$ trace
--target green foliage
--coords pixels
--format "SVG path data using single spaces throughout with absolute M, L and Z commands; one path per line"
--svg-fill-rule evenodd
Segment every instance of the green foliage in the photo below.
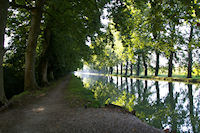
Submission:
M 49 0 L 51 1 L 46 1 L 43 10 L 42 22 L 40 27 L 41 31 L 39 37 L 37 41 L 36 56 L 36 77 L 38 81 L 41 70 L 40 65 L 44 58 L 48 61 L 48 72 L 54 71 L 55 77 L 59 77 L 78 68 L 82 68 L 84 59 L 86 62 L 92 53 L 89 47 L 86 43 L 87 39 L 92 39 L 96 34 L 100 34 L 100 29 L 102 25 L 100 21 L 100 17 L 105 4 L 109 1 L 107 0 L 97 1 L 93 0 L 89 1 L 81 0 L 75 1 Z M 17 0 L 13 2 L 10 7 L 8 16 L 6 33 L 10 38 L 8 50 L 6 54 L 4 63 L 5 71 L 5 86 L 10 98 L 14 94 L 23 91 L 23 79 L 24 75 L 25 53 L 27 44 L 27 40 L 30 27 L 31 15 L 30 10 L 26 9 L 30 7 L 34 7 L 36 2 L 28 0 Z M 45 30 L 49 30 L 51 34 L 49 38 L 46 38 L 45 34 Z M 48 46 L 45 46 L 45 42 L 49 39 L 50 40 Z
M 95 3 L 95 1 L 84 1 L 79 1 L 68 2 L 58 1 L 51 1 L 48 11 L 51 15 L 49 16 L 49 20 L 47 20 L 47 24 L 49 24 L 51 28 L 52 36 L 48 57 L 51 65 L 52 64 L 51 68 L 57 73 L 63 73 L 76 70 L 78 68 L 82 68 L 83 64 L 83 60 L 90 60 L 88 58 L 91 54 L 90 47 L 85 43 L 88 38 L 93 38 L 95 34 L 99 32 L 101 25 L 100 21 L 101 9 L 103 7 L 102 2 Z M 70 10 L 74 8 L 76 10 Z M 83 7 L 87 6 L 87 8 Z
M 110 21 L 108 25 L 107 31 L 103 34 L 97 36 L 95 44 L 98 44 L 91 47 L 100 53 L 95 54 L 88 64 L 90 65 L 95 69 L 106 69 L 111 66 L 117 66 L 121 63 L 126 64 L 123 62 L 131 62 L 136 67 L 136 62 L 138 56 L 143 57 L 143 63 L 145 62 L 149 69 L 156 69 L 154 62 L 156 62 L 154 53 L 158 54 L 163 58 L 172 59 L 172 67 L 174 68 L 175 63 L 179 65 L 178 68 L 184 66 L 186 69 L 188 66 L 188 53 L 185 51 L 191 50 L 193 55 L 192 59 L 194 64 L 193 69 L 195 71 L 195 75 L 199 71 L 195 69 L 198 63 L 199 66 L 199 60 L 198 62 L 199 55 L 193 54 L 195 53 L 193 50 L 199 50 L 199 38 L 198 40 L 199 32 L 199 19 L 197 10 L 199 9 L 199 1 L 190 1 L 186 2 L 181 0 L 165 1 L 157 0 L 145 1 L 147 0 L 135 1 L 125 0 L 121 1 L 113 0 L 107 8 L 108 12 L 108 17 Z M 117 41 L 123 45 L 123 48 L 117 47 Z M 194 29 L 193 34 L 189 37 L 191 27 Z M 115 41 L 109 41 L 105 40 L 109 37 Z M 111 32 L 113 37 L 109 36 Z M 114 45 L 114 47 L 109 47 L 110 45 Z

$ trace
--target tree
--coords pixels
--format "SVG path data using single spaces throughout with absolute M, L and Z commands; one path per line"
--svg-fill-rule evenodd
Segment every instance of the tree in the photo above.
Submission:
M 191 42 L 192 44 L 193 32 L 193 26 L 191 23 L 190 33 L 188 45 L 188 67 L 187 72 L 188 70 L 187 74 L 187 78 L 192 78 L 192 63 L 193 65 L 192 60 L 192 46 Z
M 6 96 L 5 97 L 4 87 L 3 72 L 3 57 L 5 52 L 4 43 L 4 38 L 6 25 L 7 17 L 8 9 L 9 5 L 9 1 L 7 0 L 1 0 L 0 3 L 0 103 L 1 101 L 4 105 L 7 101 Z
M 43 34 L 44 38 L 43 43 L 43 48 L 40 59 L 39 66 L 39 81 L 42 83 L 39 83 L 43 86 L 50 84 L 48 82 L 48 64 L 49 62 L 48 57 L 49 47 L 51 39 L 51 30 L 48 25 L 47 25 L 44 31 L 44 36 Z
M 35 60 L 36 54 L 37 40 L 40 33 L 40 27 L 42 16 L 42 9 L 44 5 L 45 0 L 37 0 L 34 5 L 31 9 L 31 26 L 29 32 L 27 43 L 27 46 L 25 56 L 25 71 L 24 86 L 25 90 L 33 90 L 38 88 L 38 87 L 35 76 Z
M 149 20 L 148 23 L 150 23 L 151 27 L 150 26 L 149 32 L 153 34 L 152 39 L 154 46 L 153 46 L 155 51 L 156 57 L 155 75 L 156 76 L 158 76 L 159 70 L 160 54 L 161 50 L 160 45 L 160 38 L 161 40 L 160 32 L 164 30 L 163 22 L 164 23 L 162 12 L 163 8 L 162 7 L 162 3 L 163 1 L 156 0 L 154 1 L 150 0 L 150 10 L 148 16 Z
M 186 42 L 187 44 L 188 59 L 187 62 L 188 60 L 187 67 L 187 78 L 192 78 L 192 71 L 193 59 L 193 55 L 192 57 L 193 49 L 195 48 L 193 48 L 195 44 L 194 45 L 195 40 L 194 36 L 195 32 L 195 27 L 197 26 L 195 26 L 198 21 L 198 2 L 193 0 L 189 1 L 183 1 L 181 0 L 181 5 L 182 3 L 183 8 L 186 12 L 186 13 L 183 18 L 184 18 L 184 19 L 188 24 L 190 26 L 190 30 L 189 37 Z
M 17 1 L 13 0 L 8 4 L 14 9 L 24 9 L 28 10 L 31 15 L 31 24 L 26 45 L 27 45 L 25 56 L 25 66 L 24 85 L 24 89 L 28 89 L 33 90 L 37 88 L 39 88 L 38 87 L 35 76 L 35 62 L 36 54 L 37 40 L 40 33 L 40 27 L 42 16 L 42 10 L 45 3 L 45 0 L 27 1 Z

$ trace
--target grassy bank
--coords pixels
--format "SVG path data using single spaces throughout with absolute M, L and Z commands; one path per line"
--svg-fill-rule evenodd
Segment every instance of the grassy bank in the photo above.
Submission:
M 68 103 L 69 103 L 70 107 L 99 107 L 100 103 L 96 100 L 95 99 L 92 91 L 85 88 L 84 87 L 82 82 L 80 78 L 78 78 L 73 75 L 72 76 L 68 84 L 68 86 L 65 92 L 65 96 L 66 96 L 65 98 Z

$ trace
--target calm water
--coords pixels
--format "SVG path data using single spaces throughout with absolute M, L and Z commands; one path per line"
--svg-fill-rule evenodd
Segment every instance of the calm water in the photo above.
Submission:
M 95 98 L 99 100 L 103 106 L 106 103 L 110 103 L 118 105 L 123 106 L 130 110 L 135 109 L 136 111 L 136 116 L 142 120 L 155 127 L 162 129 L 166 127 L 170 127 L 178 132 L 186 132 L 200 133 L 200 85 L 196 85 L 173 82 L 174 83 L 160 81 L 146 80 L 138 80 L 129 78 L 119 77 L 111 77 L 92 75 L 80 73 L 74 74 L 81 78 L 86 88 L 91 89 L 94 93 Z

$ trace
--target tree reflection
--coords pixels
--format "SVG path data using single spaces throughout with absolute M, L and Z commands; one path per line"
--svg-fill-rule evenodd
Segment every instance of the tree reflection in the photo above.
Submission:
M 129 88 L 128 84 L 129 86 L 128 82 L 128 78 L 126 76 L 125 82 L 126 80 L 126 88 L 128 94 L 129 92 Z
M 188 84 L 188 90 L 189 104 L 190 120 L 192 127 L 192 129 L 194 133 L 198 133 L 200 131 L 199 128 L 200 124 L 198 120 L 198 113 L 197 111 L 195 115 L 194 112 L 194 108 L 193 95 L 192 84 Z
M 149 81 L 145 80 L 145 85 L 143 93 L 143 102 L 147 102 L 147 97 L 148 99 L 147 91 L 149 90 L 146 90 L 151 88 L 147 88 L 148 86 L 148 82 Z
M 159 106 L 160 100 L 160 93 L 158 81 L 155 81 L 156 92 L 157 96 L 157 103 Z
M 143 81 L 120 77 L 115 78 L 111 77 L 109 79 L 104 77 L 104 78 L 95 82 L 90 82 L 89 80 L 85 80 L 94 84 L 89 86 L 94 93 L 95 98 L 99 100 L 103 106 L 106 103 L 110 103 L 125 107 L 131 111 L 132 109 L 136 110 L 136 116 L 140 119 L 157 128 L 163 129 L 166 126 L 171 126 L 172 130 L 178 132 L 176 133 L 183 132 L 189 132 L 190 128 L 195 133 L 200 132 L 200 117 L 199 119 L 200 111 L 200 94 L 195 100 L 193 92 L 196 94 L 196 90 L 200 89 L 198 87 L 194 89 L 192 85 L 187 85 L 175 83 L 170 83 L 162 82 L 154 81 L 156 82 L 148 81 Z M 177 86 L 180 87 L 182 86 L 182 88 L 177 89 Z
M 170 109 L 172 112 L 173 113 L 170 113 L 171 120 L 172 130 L 176 132 L 177 130 L 177 115 L 178 115 L 175 109 L 176 105 L 176 100 L 174 98 L 173 92 L 174 88 L 172 83 L 170 82 L 168 83 L 169 89 L 169 95 Z
M 141 97 L 141 81 L 140 80 L 136 80 L 136 84 L 138 93 L 138 101 L 140 101 Z M 142 86 L 143 86 L 143 85 L 142 84 Z
M 133 94 L 128 93 L 126 89 L 118 89 L 114 83 L 113 82 L 107 83 L 105 86 L 103 82 L 99 81 L 97 81 L 91 88 L 94 93 L 95 98 L 100 101 L 100 103 L 103 107 L 106 104 L 110 103 L 125 107 L 131 111 L 133 111 L 132 110 L 131 106 L 133 105 L 135 97 Z
M 110 79 L 110 83 L 113 84 L 113 77 L 111 75 Z
M 162 109 L 162 106 L 160 100 L 160 92 L 159 85 L 158 81 L 155 81 L 156 93 L 156 101 L 155 110 L 160 111 L 158 110 Z M 159 116 L 154 115 L 156 116 L 153 122 L 151 123 L 154 125 L 156 125 L 156 127 L 161 129 L 162 127 L 162 120 L 165 118 L 159 118 Z
M 117 89 L 119 85 L 118 80 L 118 75 L 117 78 L 117 87 L 116 85 Z
M 123 88 L 123 80 L 121 76 L 121 91 Z

